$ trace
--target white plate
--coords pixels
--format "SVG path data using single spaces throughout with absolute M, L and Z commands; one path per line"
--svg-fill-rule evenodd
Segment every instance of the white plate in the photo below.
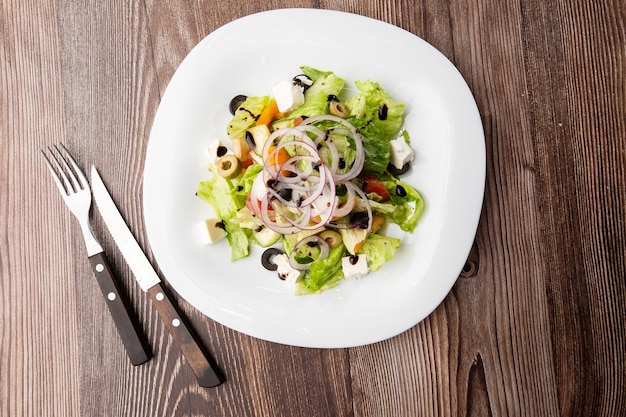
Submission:
M 144 172 L 144 211 L 150 246 L 167 281 L 185 299 L 209 317 L 226 326 L 252 336 L 279 343 L 309 347 L 349 347 L 382 341 L 411 328 L 434 310 L 451 289 L 463 266 L 474 239 L 483 199 L 485 172 L 484 136 L 478 111 L 470 90 L 457 70 L 441 53 L 421 39 L 397 27 L 362 16 L 325 10 L 285 9 L 251 15 L 222 26 L 201 41 L 182 62 L 165 91 L 151 131 Z M 227 104 L 236 94 L 259 95 L 271 94 L 271 83 L 297 75 L 302 64 L 334 72 L 352 86 L 355 80 L 375 79 L 394 99 L 407 104 L 405 127 L 410 133 L 416 156 L 412 174 L 405 180 L 421 191 L 427 208 L 413 235 L 403 234 L 403 242 L 394 259 L 377 272 L 355 282 L 346 281 L 321 295 L 293 296 L 293 287 L 261 267 L 258 249 L 248 259 L 230 263 L 230 249 L 225 241 L 208 247 L 200 244 L 195 225 L 212 213 L 209 207 L 194 195 L 198 182 L 209 177 L 204 151 L 211 139 L 225 138 L 225 127 L 230 117 Z

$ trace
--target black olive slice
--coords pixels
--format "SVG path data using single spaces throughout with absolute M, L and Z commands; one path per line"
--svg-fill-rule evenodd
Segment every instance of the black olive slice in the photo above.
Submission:
M 406 163 L 399 169 L 395 167 L 392 163 L 389 163 L 387 169 L 387 170 L 390 174 L 398 176 L 407 173 L 410 168 L 410 163 Z
M 379 120 L 386 120 L 388 115 L 388 108 L 387 104 L 384 103 L 380 105 L 378 112 Z
M 291 201 L 293 194 L 293 189 L 289 188 L 283 188 L 279 190 L 278 193 L 280 197 L 287 201 Z
M 229 105 L 229 109 L 232 115 L 234 115 L 236 111 L 243 103 L 247 98 L 247 96 L 243 95 L 237 95 L 231 100 Z
M 359 228 L 363 228 L 363 229 L 368 227 L 369 219 L 368 213 L 366 212 L 354 212 L 350 217 L 350 223 L 354 226 Z
M 273 262 L 273 258 L 283 252 L 276 248 L 269 248 L 265 250 L 261 257 L 261 260 L 263 267 L 270 271 L 276 271 L 278 266 Z
M 251 149 L 256 149 L 256 145 L 254 137 L 250 131 L 246 131 L 245 136 L 246 142 Z
M 228 150 L 225 146 L 221 145 L 217 147 L 216 153 L 217 157 L 221 157 L 227 154 Z
M 313 80 L 311 78 L 304 74 L 300 74 L 295 76 L 292 80 L 293 83 L 303 88 L 303 92 L 304 92 L 313 84 Z
M 340 184 L 336 186 L 336 195 L 340 197 L 342 197 L 346 195 L 347 193 L 347 188 L 344 184 Z

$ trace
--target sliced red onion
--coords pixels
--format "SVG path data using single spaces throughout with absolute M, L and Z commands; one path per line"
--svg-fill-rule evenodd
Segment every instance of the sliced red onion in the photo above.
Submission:
M 263 172 L 254 180 L 251 193 L 252 208 L 255 213 L 269 228 L 283 234 L 296 233 L 301 230 L 313 230 L 329 224 L 333 219 L 343 217 L 349 214 L 354 206 L 357 192 L 366 201 L 365 197 L 361 190 L 349 181 L 357 176 L 363 168 L 364 154 L 361 139 L 357 129 L 344 119 L 329 115 L 322 115 L 306 119 L 304 123 L 294 127 L 275 130 L 265 143 L 262 152 L 264 164 Z M 351 138 L 356 148 L 356 158 L 353 164 L 345 171 L 339 168 L 341 156 L 329 133 L 311 124 L 322 121 L 330 121 L 336 124 L 331 130 L 337 131 Z M 341 205 L 336 195 L 336 187 L 339 182 L 346 185 L 348 191 L 346 203 Z M 280 162 L 276 156 L 285 150 L 290 156 L 287 161 Z M 369 219 L 368 229 L 371 229 L 371 208 L 367 204 Z M 325 161 L 320 154 L 321 149 L 325 149 Z
M 279 218 L 277 215 L 273 221 L 269 214 L 269 199 L 266 195 L 260 202 L 259 212 L 259 216 L 265 225 L 269 228 L 281 234 L 286 235 L 297 233 L 302 230 L 290 224 L 280 225 L 276 222 Z M 254 203 L 253 207 L 257 205 Z
M 353 187 L 347 186 L 345 181 L 344 182 L 334 184 L 337 186 L 340 185 L 345 185 L 347 190 L 346 193 L 347 199 L 345 203 L 341 205 L 340 204 L 336 204 L 334 212 L 332 217 L 339 218 L 344 217 L 350 213 L 355 206 L 356 194 Z
M 347 173 L 334 175 L 335 181 L 340 181 L 355 178 L 362 170 L 364 163 L 364 152 L 361 138 L 357 129 L 345 119 L 331 115 L 318 115 L 306 119 L 298 126 L 306 125 L 322 121 L 332 121 L 343 125 L 350 133 L 355 143 L 356 149 L 356 158 L 351 168 Z
M 292 268 L 303 271 L 305 270 L 309 270 L 311 266 L 311 263 L 298 263 L 295 256 L 299 249 L 304 245 L 310 242 L 314 242 L 320 246 L 320 254 L 317 260 L 322 260 L 327 258 L 330 251 L 328 244 L 325 240 L 316 235 L 312 235 L 304 238 L 297 243 L 292 251 L 289 256 L 289 263 Z
M 368 233 L 371 232 L 372 227 L 373 215 L 372 210 L 366 195 L 365 194 L 360 188 L 353 183 L 351 182 L 346 182 L 345 185 L 349 188 L 351 188 L 360 196 L 366 207 L 367 212 L 368 216 L 368 222 L 367 229 Z

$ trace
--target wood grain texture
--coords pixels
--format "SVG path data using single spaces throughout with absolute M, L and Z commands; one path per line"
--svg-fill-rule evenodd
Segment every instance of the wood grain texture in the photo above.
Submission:
M 65 363 L 76 363 L 81 354 L 72 341 L 77 339 L 73 279 L 74 264 L 66 256 L 72 252 L 70 228 L 71 214 L 55 216 L 43 222 L 40 212 L 59 213 L 53 189 L 41 189 L 38 173 L 44 173 L 44 166 L 38 152 L 42 136 L 55 143 L 63 138 L 65 127 L 62 109 L 57 105 L 62 89 L 59 77 L 58 45 L 54 26 L 41 26 L 37 23 L 55 19 L 53 5 L 49 2 L 22 2 L 15 4 L 2 4 L 0 48 L 1 129 L 0 148 L 1 171 L 0 200 L 1 339 L 0 352 L 0 415 L 79 415 L 80 391 L 77 366 L 66 367 Z M 43 279 L 51 283 L 44 288 L 37 283 Z
M 618 0 L 486 1 L 255 1 L 241 2 L 134 0 L 128 2 L 1 0 L 0 21 L 0 416 L 619 416 L 626 415 L 626 260 L 626 4 Z M 250 13 L 281 7 L 311 7 L 348 11 L 393 23 L 429 41 L 456 65 L 473 92 L 481 114 L 486 136 L 487 174 L 483 212 L 468 264 L 448 297 L 429 317 L 404 333 L 386 341 L 350 349 L 305 349 L 265 342 L 228 329 L 202 315 L 168 288 L 185 316 L 226 375 L 226 383 L 209 390 L 200 387 L 145 294 L 139 289 L 98 216 L 93 215 L 93 226 L 149 338 L 154 358 L 143 366 L 131 366 L 86 258 L 80 230 L 53 186 L 38 150 L 62 140 L 84 167 L 95 163 L 141 246 L 148 249 L 141 204 L 143 163 L 151 125 L 163 92 L 178 65 L 195 44 L 218 27 Z

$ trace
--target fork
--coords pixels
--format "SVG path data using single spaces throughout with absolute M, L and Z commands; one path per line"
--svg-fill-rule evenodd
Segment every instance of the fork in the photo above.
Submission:
M 150 356 L 150 351 L 145 337 L 141 332 L 137 320 L 131 313 L 127 299 L 120 291 L 102 247 L 95 237 L 91 229 L 89 221 L 89 215 L 92 199 L 91 190 L 87 179 L 66 147 L 61 142 L 59 147 L 54 144 L 52 149 L 48 147 L 49 158 L 43 150 L 41 153 L 50 172 L 66 204 L 79 223 L 84 237 L 88 256 L 95 276 L 99 284 L 124 346 L 131 362 L 135 366 L 146 362 Z

